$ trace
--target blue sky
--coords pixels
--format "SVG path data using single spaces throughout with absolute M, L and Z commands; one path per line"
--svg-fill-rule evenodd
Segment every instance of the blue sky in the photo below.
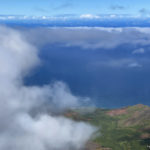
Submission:
M 149 11 L 150 1 L 148 0 L 0 0 L 0 14 L 3 15 L 33 15 L 40 16 L 44 15 L 49 16 L 59 15 L 68 14 L 73 14 L 77 15 L 84 14 L 94 14 L 92 15 L 101 14 L 125 14 L 136 15 L 143 14 L 141 15 L 149 14 L 150 10 Z

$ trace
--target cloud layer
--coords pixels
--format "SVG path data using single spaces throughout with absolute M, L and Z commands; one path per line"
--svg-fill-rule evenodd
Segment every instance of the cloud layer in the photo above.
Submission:
M 78 27 L 76 28 L 48 28 L 42 29 L 44 28 L 39 28 L 37 33 L 37 29 L 31 29 L 30 32 L 25 32 L 24 34 L 36 45 L 40 47 L 42 47 L 45 45 L 51 45 L 55 44 L 60 45 L 67 48 L 78 47 L 84 50 L 94 50 L 99 51 L 108 50 L 115 51 L 115 50 L 120 48 L 120 51 L 116 53 L 118 53 L 126 51 L 130 51 L 130 56 L 116 59 L 112 59 L 106 60 L 105 61 L 101 60 L 98 63 L 105 66 L 118 67 L 129 67 L 134 66 L 135 68 L 140 67 L 142 67 L 142 64 L 140 64 L 135 56 L 146 53 L 146 51 L 149 51 L 148 48 L 150 45 L 150 28 L 107 28 L 97 27 L 93 28 L 87 27 Z M 39 37 L 43 37 L 42 40 L 38 38 Z M 33 36 L 29 36 L 31 32 Z M 148 61 L 144 59 L 140 61 Z M 139 64 L 137 65 L 132 65 L 134 64 Z M 96 61 L 95 64 L 97 63 Z
M 81 122 L 78 123 L 65 118 L 61 116 L 56 116 L 52 115 L 55 109 L 55 112 L 64 110 L 71 107 L 75 107 L 80 105 L 81 98 L 76 96 L 72 95 L 69 89 L 65 84 L 61 82 L 57 82 L 51 85 L 46 85 L 41 87 L 35 86 L 25 86 L 23 83 L 23 78 L 32 71 L 34 67 L 38 65 L 40 62 L 37 49 L 27 41 L 23 35 L 17 31 L 9 28 L 4 27 L 0 27 L 0 94 L 0 121 L 1 119 L 0 127 L 0 149 L 5 150 L 21 150 L 61 150 L 78 149 L 82 148 L 87 141 L 95 130 L 95 128 L 85 123 Z M 34 117 L 30 114 L 35 113 Z M 36 110 L 42 110 L 40 111 L 34 111 Z
M 129 44 L 135 46 L 137 45 L 142 47 L 143 46 L 148 46 L 150 42 L 150 35 L 149 37 L 150 32 L 150 28 L 104 28 L 94 27 L 96 28 L 90 27 L 79 27 L 75 28 L 48 28 L 42 29 L 44 28 L 39 28 L 37 33 L 37 29 L 30 30 L 29 35 L 26 35 L 33 41 L 38 43 L 36 44 L 47 44 L 45 43 L 53 44 L 58 43 L 63 45 L 67 47 L 76 46 L 78 46 L 85 49 L 113 49 L 121 45 L 125 44 Z M 38 37 L 42 36 L 43 38 L 39 42 Z M 31 32 L 33 36 L 29 36 Z

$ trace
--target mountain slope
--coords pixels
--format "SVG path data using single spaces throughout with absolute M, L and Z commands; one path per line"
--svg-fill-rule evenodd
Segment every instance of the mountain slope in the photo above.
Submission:
M 96 109 L 91 111 L 91 109 L 89 108 L 83 108 L 69 111 L 64 115 L 75 120 L 81 121 L 85 121 L 90 123 L 98 128 L 98 130 L 96 134 L 96 137 L 87 144 L 86 149 L 87 150 L 140 150 L 148 150 L 147 146 L 150 145 L 150 107 L 140 104 L 139 105 L 131 106 L 119 109 L 107 110 L 109 109 Z

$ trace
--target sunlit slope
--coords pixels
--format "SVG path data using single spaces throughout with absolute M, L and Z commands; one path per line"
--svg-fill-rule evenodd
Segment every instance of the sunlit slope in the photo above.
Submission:
M 119 109 L 110 110 L 104 109 L 96 109 L 92 111 L 88 108 L 84 108 L 72 111 L 67 112 L 65 115 L 70 118 L 80 121 L 85 121 L 90 123 L 98 127 L 99 129 L 97 133 L 97 137 L 93 140 L 87 144 L 87 150 L 104 150 L 108 149 L 117 150 L 147 150 L 147 145 L 150 145 L 150 107 L 144 105 L 138 104 L 140 105 L 130 106 L 125 108 Z

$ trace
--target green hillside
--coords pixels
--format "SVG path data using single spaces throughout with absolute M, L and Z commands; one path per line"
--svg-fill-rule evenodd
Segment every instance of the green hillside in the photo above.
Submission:
M 110 110 L 104 109 L 96 109 L 91 111 L 91 109 L 89 108 L 85 108 L 77 109 L 72 111 L 68 111 L 65 115 L 70 118 L 80 121 L 85 121 L 90 123 L 98 128 L 98 130 L 94 138 L 88 143 L 86 148 L 84 149 L 91 150 L 148 150 L 148 145 L 150 145 L 150 107 L 144 105 L 138 104 L 140 105 L 130 106 L 125 108 L 119 109 Z

